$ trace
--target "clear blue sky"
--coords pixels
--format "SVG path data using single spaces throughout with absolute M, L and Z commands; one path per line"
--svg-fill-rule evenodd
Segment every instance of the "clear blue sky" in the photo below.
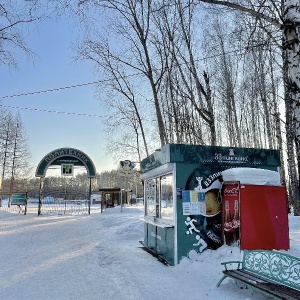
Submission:
M 97 80 L 91 64 L 87 62 L 73 62 L 74 52 L 71 48 L 71 43 L 77 41 L 77 30 L 69 24 L 62 22 L 44 21 L 37 27 L 32 27 L 30 33 L 26 38 L 29 47 L 38 55 L 33 62 L 27 60 L 23 53 L 18 50 L 16 56 L 19 66 L 18 70 L 10 69 L 6 66 L 1 66 L 0 70 L 1 86 L 0 96 L 2 105 L 44 110 L 78 113 L 104 116 L 106 112 L 101 109 L 101 102 L 95 98 L 96 88 L 94 84 L 81 87 L 32 95 L 6 98 L 6 96 L 28 93 L 64 87 L 84 83 L 93 82 Z M 40 160 L 48 153 L 55 149 L 63 147 L 73 147 L 85 152 L 93 161 L 98 172 L 106 170 L 116 169 L 118 164 L 105 154 L 105 136 L 103 132 L 102 118 L 42 112 L 10 108 L 13 113 L 20 112 L 28 139 L 29 146 L 32 157 L 30 163 L 34 172 Z

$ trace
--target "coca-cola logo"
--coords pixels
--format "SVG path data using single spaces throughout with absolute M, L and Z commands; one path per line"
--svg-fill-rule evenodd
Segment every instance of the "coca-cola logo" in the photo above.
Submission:
M 238 187 L 234 187 L 230 188 L 226 187 L 224 190 L 224 195 L 229 196 L 237 196 L 239 192 L 239 188 Z

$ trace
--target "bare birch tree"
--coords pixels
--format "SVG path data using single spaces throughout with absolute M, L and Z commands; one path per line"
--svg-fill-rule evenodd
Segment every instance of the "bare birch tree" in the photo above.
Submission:
M 206 132 L 209 137 L 206 143 L 216 145 L 216 135 L 214 109 L 209 76 L 207 72 L 201 70 L 197 56 L 195 41 L 195 33 L 192 32 L 196 21 L 194 20 L 195 10 L 195 6 L 194 1 L 180 1 L 174 0 L 171 5 L 162 5 L 156 13 L 154 17 L 156 26 L 160 32 L 160 39 L 155 42 L 160 48 L 168 67 L 164 79 L 166 83 L 163 88 L 169 89 L 169 91 L 161 90 L 162 99 L 165 99 L 164 108 L 170 118 L 168 125 L 172 128 L 172 121 L 176 121 L 173 129 L 182 131 L 176 133 L 177 140 L 181 140 L 181 142 L 205 143 L 202 132 Z M 184 132 L 188 135 L 182 140 Z M 183 106 L 187 109 L 185 111 L 180 110 Z M 181 111 L 185 116 L 180 115 Z M 181 126 L 178 126 L 180 122 Z
M 0 154 L 1 162 L 0 160 L 1 166 L 0 164 L 1 170 L 1 182 L 0 180 L 1 185 L 0 206 L 1 207 L 2 206 L 2 202 L 4 195 L 4 187 L 3 187 L 5 176 L 6 176 L 8 172 L 8 168 L 11 157 L 11 153 L 13 134 L 13 118 L 12 114 L 8 112 L 2 120 L 0 128 Z
M 15 179 L 24 179 L 28 178 L 28 174 L 30 173 L 30 169 L 29 165 L 30 153 L 27 138 L 23 124 L 20 114 L 17 114 L 14 119 L 12 131 L 11 150 L 11 159 L 9 165 L 10 172 L 11 178 L 10 193 L 12 193 L 16 187 L 16 191 L 19 191 L 19 188 L 15 186 Z
M 111 130 L 115 130 L 116 121 L 123 119 L 123 122 L 119 122 L 118 130 L 122 130 L 121 126 L 132 127 L 135 138 L 134 146 L 128 142 L 132 139 L 127 139 L 127 143 L 122 145 L 122 153 L 126 152 L 126 148 L 130 148 L 130 152 L 134 152 L 138 154 L 138 160 L 141 161 L 141 158 L 144 154 L 149 155 L 148 145 L 146 140 L 146 136 L 143 121 L 141 104 L 138 98 L 138 94 L 135 90 L 134 86 L 126 76 L 122 63 L 115 59 L 107 42 L 102 43 L 91 40 L 86 40 L 80 47 L 78 51 L 79 57 L 93 61 L 97 66 L 105 71 L 109 80 L 102 85 L 103 88 L 108 91 L 108 97 L 107 104 L 115 109 L 116 113 L 110 119 L 107 124 L 113 124 L 108 128 L 109 133 L 108 137 L 110 141 L 110 144 L 120 143 L 120 140 L 114 141 Z M 114 95 L 113 91 L 117 92 Z
M 117 61 L 133 71 L 140 72 L 147 79 L 152 94 L 159 136 L 160 144 L 163 145 L 167 143 L 163 119 L 160 104 L 158 93 L 160 83 L 165 70 L 164 62 L 160 58 L 159 53 L 156 53 L 155 44 L 154 46 L 151 40 L 152 12 L 156 8 L 154 3 L 150 0 L 145 1 L 139 0 L 111 1 L 109 0 L 103 0 L 93 3 L 94 6 L 109 11 L 114 17 L 114 27 L 119 36 L 124 41 L 123 48 L 124 50 L 121 56 L 111 51 L 111 60 Z M 87 0 L 81 2 L 81 4 L 88 3 L 91 1 Z
M 210 23 L 210 27 L 203 29 L 205 37 L 205 41 L 209 40 L 209 43 L 203 41 L 204 47 L 205 55 L 214 58 L 209 59 L 210 72 L 215 74 L 214 77 L 214 92 L 217 99 L 215 105 L 223 117 L 225 123 L 222 127 L 222 132 L 218 133 L 223 137 L 222 144 L 241 147 L 242 146 L 241 131 L 239 120 L 239 105 L 238 105 L 236 88 L 238 80 L 237 81 L 238 71 L 238 59 L 237 55 L 229 55 L 226 53 L 232 51 L 232 49 L 226 45 L 231 44 L 229 31 L 226 30 L 228 23 L 222 24 L 219 18 L 215 17 Z

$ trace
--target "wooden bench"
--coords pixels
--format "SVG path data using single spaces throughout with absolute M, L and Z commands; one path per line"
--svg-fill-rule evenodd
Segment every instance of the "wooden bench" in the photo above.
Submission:
M 222 263 L 226 268 L 223 272 L 223 276 L 216 286 L 219 287 L 222 281 L 227 277 L 231 278 L 246 285 L 246 286 L 270 296 L 275 299 L 298 300 L 300 299 L 300 259 L 278 251 L 256 250 L 244 250 L 243 257 L 243 261 L 230 261 Z M 228 265 L 238 264 L 236 269 L 229 269 Z
M 10 205 L 15 205 L 19 206 L 20 212 L 21 210 L 21 205 L 24 205 L 24 215 L 26 215 L 27 211 L 27 202 L 28 198 L 27 193 L 16 193 L 11 195 Z

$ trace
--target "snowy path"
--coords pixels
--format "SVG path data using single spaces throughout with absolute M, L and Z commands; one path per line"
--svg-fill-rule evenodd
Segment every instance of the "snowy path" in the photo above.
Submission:
M 240 252 L 232 252 L 231 248 L 225 247 L 219 251 L 206 251 L 201 257 L 201 261 L 184 260 L 178 267 L 166 267 L 149 254 L 140 248 L 139 240 L 143 240 L 142 208 L 125 208 L 122 214 L 118 208 L 108 210 L 102 214 L 93 210 L 91 215 L 69 216 L 38 216 L 34 214 L 22 215 L 10 214 L 4 211 L 0 211 L 0 254 L 1 261 L 0 276 L 0 299 L 7 300 L 37 300 L 100 299 L 120 299 L 124 300 L 137 299 L 145 300 L 162 299 L 183 300 L 210 299 L 251 299 L 255 300 L 268 298 L 248 290 L 241 289 L 228 279 L 218 290 L 215 286 L 221 275 L 221 267 L 219 262 L 240 257 Z M 299 236 L 295 230 L 295 237 L 299 240 Z
M 142 237 L 142 223 L 135 215 L 125 214 L 109 214 L 112 210 L 104 213 L 79 216 L 60 216 L 12 215 L 1 219 L 0 239 L 1 245 L 1 267 L 0 272 L 1 290 L 0 299 L 121 299 L 147 299 L 159 298 L 161 289 L 152 289 L 153 285 L 161 286 L 172 282 L 173 278 L 166 278 L 167 283 L 161 282 L 161 277 L 156 278 L 151 275 L 151 282 L 145 282 L 143 275 L 146 269 L 149 273 L 166 272 L 167 268 L 139 248 L 140 244 L 138 242 Z M 130 243 L 132 239 L 131 234 L 136 236 L 134 243 Z M 144 266 L 140 265 L 142 260 Z M 127 231 L 132 229 L 132 233 Z M 146 285 L 150 283 L 150 287 Z

